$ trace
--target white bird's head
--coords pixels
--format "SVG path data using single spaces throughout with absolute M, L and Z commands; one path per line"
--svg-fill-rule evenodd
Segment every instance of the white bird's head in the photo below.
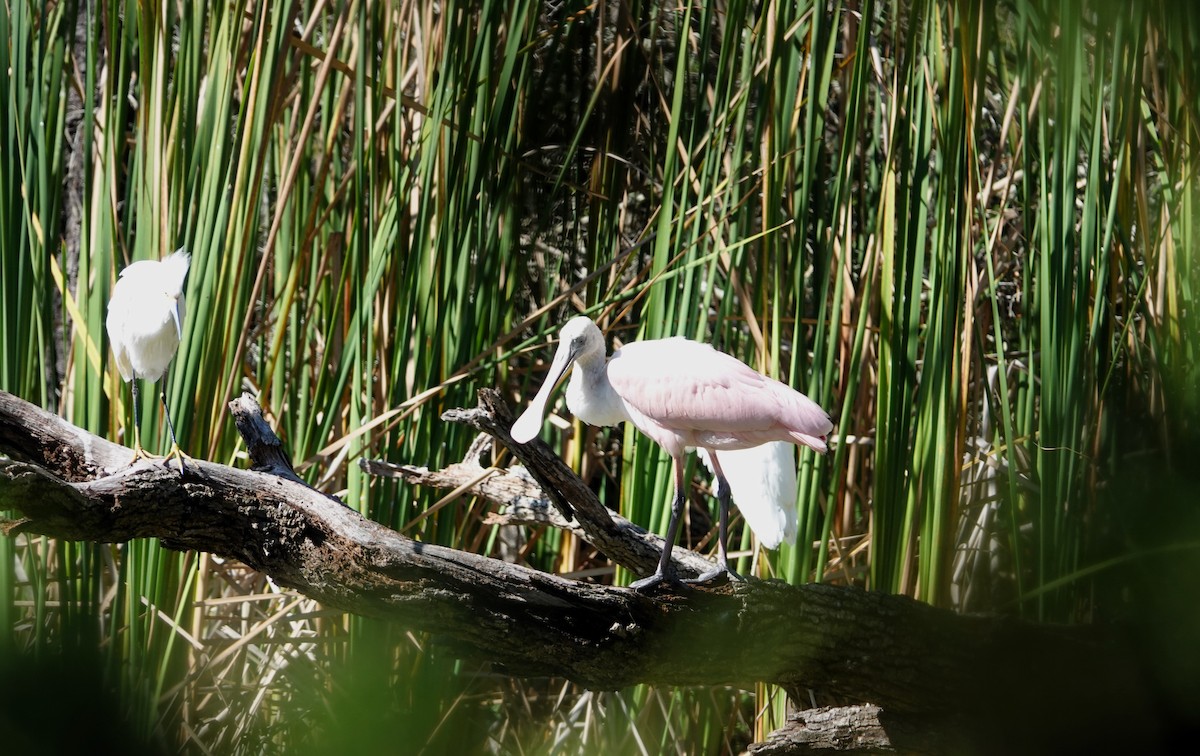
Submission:
M 162 295 L 166 296 L 170 302 L 171 313 L 175 323 L 177 334 L 182 340 L 182 322 L 184 314 L 184 283 L 190 264 L 190 255 L 181 248 L 161 261 L 157 273 L 157 283 L 161 288 Z
M 606 350 L 603 334 L 593 321 L 585 316 L 578 316 L 568 321 L 560 331 L 560 343 L 544 383 L 528 407 L 513 425 L 510 434 L 517 443 L 526 443 L 538 435 L 549 399 L 553 389 L 574 363 L 578 361 L 588 364 L 597 359 L 604 361 Z

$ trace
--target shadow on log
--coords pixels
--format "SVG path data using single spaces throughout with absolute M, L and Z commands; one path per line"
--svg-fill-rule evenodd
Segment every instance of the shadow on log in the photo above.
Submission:
M 1014 753 L 1155 748 L 1164 734 L 1141 673 L 1116 640 L 1093 629 L 1037 625 L 1009 619 L 961 616 L 900 597 L 830 586 L 761 581 L 648 596 L 626 589 L 573 581 L 479 555 L 413 541 L 360 515 L 296 479 L 280 450 L 265 458 L 273 438 L 253 401 L 245 397 L 231 404 L 257 470 L 242 470 L 204 461 L 189 462 L 184 479 L 159 461 L 127 466 L 133 451 L 95 436 L 13 396 L 0 394 L 0 508 L 19 514 L 3 530 L 104 543 L 156 537 L 172 549 L 193 549 L 236 558 L 328 606 L 425 631 L 466 659 L 487 661 L 508 675 L 557 675 L 598 690 L 637 684 L 750 686 L 758 682 L 775 683 L 795 692 L 811 688 L 850 704 L 871 704 L 873 715 L 835 713 L 825 722 L 846 723 L 838 750 L 853 752 Z M 546 490 L 566 497 L 576 525 L 604 553 L 642 573 L 652 568 L 661 540 L 611 516 L 543 444 L 513 445 L 514 452 Z M 511 415 L 495 392 L 481 392 L 481 407 L 455 416 L 507 443 Z M 779 732 L 761 753 L 806 753 L 831 747 Z M 676 549 L 681 571 L 702 566 L 703 557 Z M 812 733 L 816 719 L 796 731 Z M 865 732 L 883 740 L 855 739 Z

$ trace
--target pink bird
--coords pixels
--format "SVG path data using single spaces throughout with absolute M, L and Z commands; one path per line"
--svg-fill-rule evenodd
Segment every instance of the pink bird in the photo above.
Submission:
M 641 591 L 675 579 L 669 572 L 670 558 L 685 500 L 684 457 L 691 448 L 705 449 L 717 480 L 717 494 L 720 506 L 718 566 L 696 580 L 705 583 L 726 576 L 737 579 L 727 562 L 727 536 L 730 489 L 717 452 L 745 449 L 780 440 L 822 451 L 826 451 L 825 437 L 833 428 L 827 413 L 804 395 L 708 345 L 678 337 L 634 342 L 615 351 L 607 361 L 603 334 L 591 319 L 581 316 L 571 319 L 560 331 L 561 340 L 547 378 L 530 405 L 513 426 L 510 434 L 517 443 L 526 443 L 538 434 L 552 389 L 573 364 L 578 364 L 566 391 L 567 407 L 589 425 L 606 426 L 628 421 L 667 451 L 674 460 L 675 494 L 664 549 L 654 574 L 631 585 Z

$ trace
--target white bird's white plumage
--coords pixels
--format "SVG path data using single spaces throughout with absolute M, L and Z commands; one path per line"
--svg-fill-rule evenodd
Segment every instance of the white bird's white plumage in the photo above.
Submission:
M 122 271 L 110 298 L 106 326 L 118 369 L 124 381 L 129 382 L 136 377 L 155 382 L 162 376 L 175 354 L 181 339 L 184 314 L 183 285 L 190 261 L 189 255 L 181 250 L 160 261 L 145 260 L 132 263 Z
M 189 255 L 181 249 L 160 261 L 147 260 L 133 263 L 122 270 L 110 297 L 106 326 L 118 370 L 125 382 L 131 383 L 133 396 L 134 461 L 151 456 L 141 446 L 138 416 L 138 379 L 157 381 L 161 379 L 176 352 L 182 337 L 184 310 L 183 286 L 190 262 Z M 160 392 L 172 444 L 170 456 L 179 457 L 181 477 L 184 472 L 183 454 L 178 445 L 168 409 L 164 390 Z
M 603 336 L 591 319 L 576 316 L 561 329 L 561 341 L 544 384 L 509 432 L 514 441 L 524 443 L 538 435 L 552 390 L 568 369 L 576 363 L 566 394 L 568 409 L 590 425 L 614 425 L 628 420 L 675 458 L 677 489 L 682 481 L 682 458 L 691 447 L 704 450 L 705 463 L 728 482 L 747 522 L 763 544 L 773 549 L 784 539 L 795 540 L 796 477 L 791 443 L 826 452 L 825 437 L 833 428 L 826 412 L 802 394 L 706 344 L 678 338 L 634 342 L 616 350 L 608 360 Z M 661 579 L 671 545 L 677 514 L 673 516 L 657 577 Z M 724 569 L 724 544 L 721 540 L 720 569 Z M 676 510 L 680 507 L 682 493 L 677 490 Z M 718 462 L 710 456 L 720 451 Z

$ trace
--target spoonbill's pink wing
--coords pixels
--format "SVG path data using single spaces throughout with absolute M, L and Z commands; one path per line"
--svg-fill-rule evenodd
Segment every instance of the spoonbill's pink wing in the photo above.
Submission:
M 634 342 L 615 352 L 606 369 L 610 383 L 629 408 L 631 416 L 644 418 L 671 432 L 679 434 L 685 445 L 742 448 L 776 440 L 803 443 L 824 452 L 822 437 L 833 428 L 826 413 L 808 398 L 779 382 L 762 375 L 736 359 L 704 344 L 680 338 Z

